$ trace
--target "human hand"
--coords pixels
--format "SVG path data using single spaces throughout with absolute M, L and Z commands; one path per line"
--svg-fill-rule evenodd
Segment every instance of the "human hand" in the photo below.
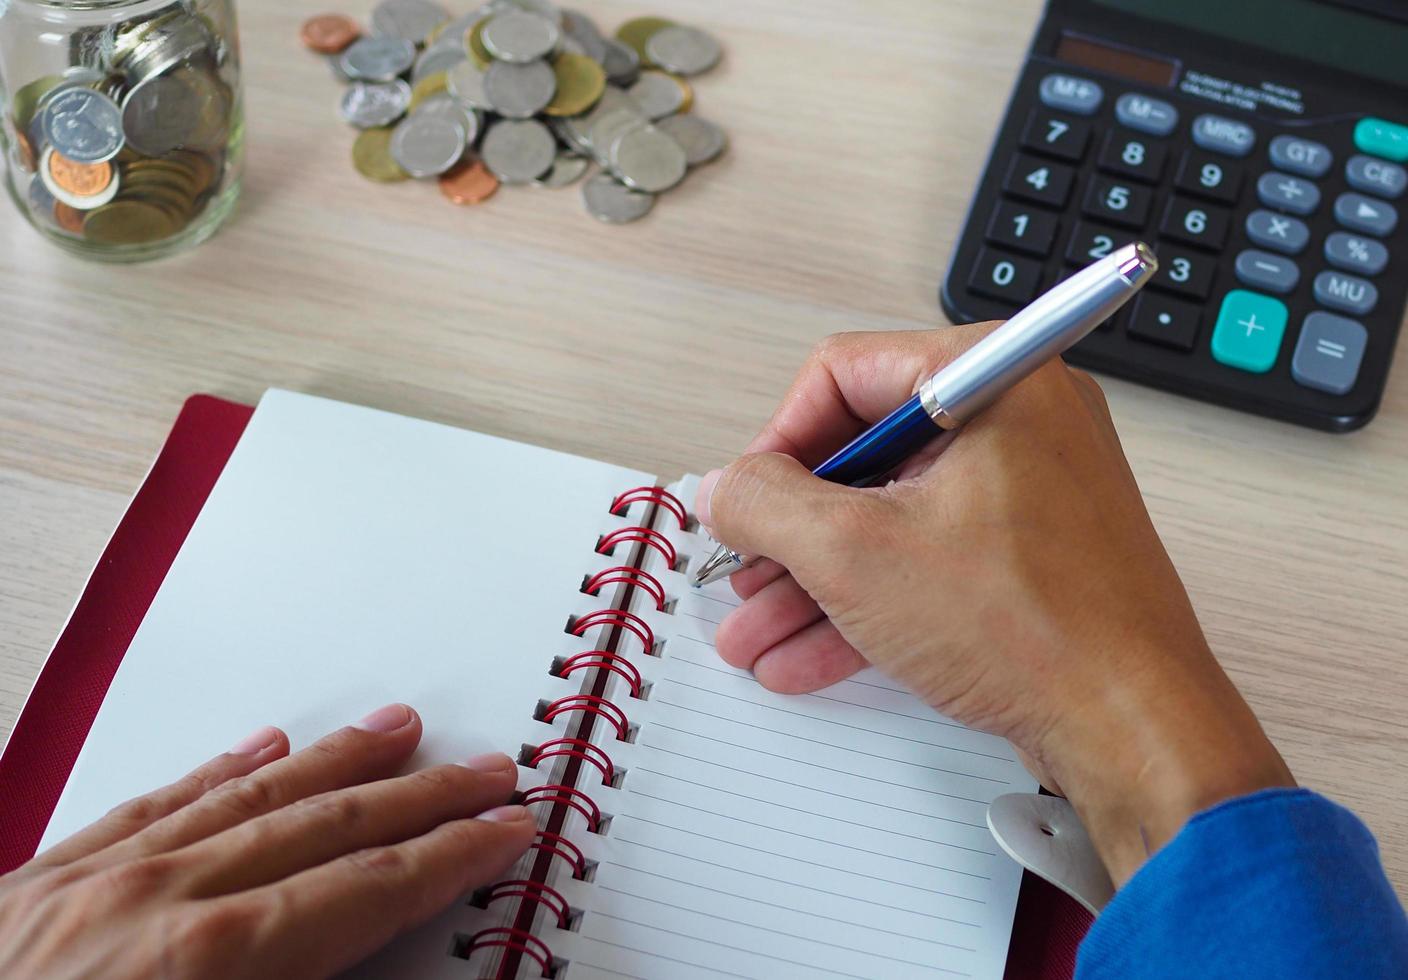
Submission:
M 395 777 L 421 740 L 422 722 L 405 705 L 390 705 L 290 756 L 288 738 L 274 727 L 260 730 L 179 781 L 114 809 L 105 818 L 0 879 L 0 977 L 221 978 L 318 977 L 346 969 L 477 886 L 494 881 L 532 842 L 536 824 L 521 806 L 503 806 L 515 789 L 517 769 L 507 756 L 493 755 Z
M 914 459 L 885 487 L 854 489 L 819 481 L 808 470 L 904 401 L 937 369 L 977 341 L 992 324 L 938 331 L 840 335 L 820 344 L 766 428 L 737 463 L 704 479 L 696 510 L 717 538 L 739 551 L 770 558 L 734 575 L 732 584 L 744 603 L 720 625 L 715 639 L 722 657 L 780 693 L 814 692 L 874 663 L 951 718 L 1011 739 L 1040 779 L 1071 797 L 1117 881 L 1122 881 L 1194 813 L 1222 799 L 1268 785 L 1290 785 L 1291 776 L 1208 648 L 1186 592 L 1150 520 L 1098 385 L 1057 360 L 1039 370 L 971 423 Z

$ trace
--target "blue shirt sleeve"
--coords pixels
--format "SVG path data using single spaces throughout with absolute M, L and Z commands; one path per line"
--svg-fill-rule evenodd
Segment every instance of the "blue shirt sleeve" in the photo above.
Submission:
M 1171 977 L 1314 980 L 1318 978 L 1408 978 L 1408 919 L 1383 871 L 1373 835 L 1351 811 L 1305 789 L 1275 789 L 1228 801 L 1196 816 L 1121 889 L 1093 925 L 1078 953 L 1076 980 L 1140 980 Z

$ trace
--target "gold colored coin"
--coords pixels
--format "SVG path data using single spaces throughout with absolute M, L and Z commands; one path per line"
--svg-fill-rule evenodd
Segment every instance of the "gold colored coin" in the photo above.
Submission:
M 601 65 L 585 54 L 564 53 L 557 56 L 552 63 L 557 85 L 556 94 L 543 112 L 550 116 L 573 116 L 587 111 L 601 98 L 607 80 Z
M 84 212 L 62 202 L 56 202 L 54 208 L 54 219 L 60 228 L 74 235 L 83 235 Z
M 413 112 L 425 99 L 448 90 L 448 72 L 439 72 L 422 78 L 412 89 L 412 94 L 407 111 Z
M 487 69 L 494 59 L 484 44 L 482 37 L 484 29 L 490 19 L 488 16 L 477 21 L 466 36 L 466 46 L 469 57 L 481 71 Z
M 124 200 L 113 202 L 88 213 L 83 224 L 84 237 L 94 243 L 113 245 L 141 244 L 157 241 L 170 236 L 178 229 L 175 219 L 160 206 L 136 200 Z
M 149 161 L 144 164 L 130 164 L 123 170 L 124 186 L 131 186 L 147 182 L 155 182 L 167 184 L 180 190 L 188 196 L 194 198 L 202 189 L 195 174 L 174 164 L 163 161 Z
M 21 170 L 31 174 L 35 172 L 39 161 L 37 153 L 32 141 L 25 130 L 17 127 L 15 131 L 17 162 Z
M 11 101 L 11 110 L 17 131 L 26 132 L 33 121 L 39 104 L 48 92 L 65 80 L 58 74 L 39 78 L 25 85 L 16 91 Z
M 393 131 L 391 127 L 365 129 L 358 136 L 353 146 L 352 154 L 354 166 L 360 174 L 370 180 L 386 183 L 405 181 L 410 177 L 391 155 L 390 146 Z
M 666 72 L 665 74 L 681 89 L 683 98 L 678 113 L 687 113 L 691 111 L 693 107 L 695 99 L 693 88 L 685 78 Z
M 626 22 L 616 31 L 616 38 L 637 52 L 643 67 L 651 67 L 653 64 L 645 49 L 650 37 L 664 28 L 676 26 L 674 21 L 658 17 L 639 17 Z
M 172 152 L 164 158 L 191 172 L 196 180 L 197 187 L 202 191 L 210 188 L 217 180 L 221 172 L 221 167 L 217 160 L 209 155 L 195 150 L 181 149 Z
M 72 161 L 55 150 L 46 154 L 48 174 L 56 186 L 78 198 L 89 198 L 97 196 L 107 189 L 113 180 L 114 172 L 111 163 L 85 164 Z

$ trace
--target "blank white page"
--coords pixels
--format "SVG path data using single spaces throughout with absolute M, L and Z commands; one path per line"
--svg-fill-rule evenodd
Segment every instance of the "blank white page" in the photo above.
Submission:
M 602 977 L 677 978 L 975 977 L 996 980 L 1003 975 L 1022 870 L 994 843 L 985 823 L 986 804 L 999 795 L 1037 788 L 1006 741 L 952 723 L 873 669 L 818 694 L 789 697 L 768 693 L 751 675 L 724 665 L 711 642 L 716 624 L 739 602 L 725 582 L 698 592 L 657 559 L 650 568 L 678 598 L 660 657 L 648 664 L 649 700 L 634 707 L 642 725 L 635 745 L 613 749 L 628 773 L 614 800 L 615 812 L 580 933 L 561 937 L 554 948 L 572 961 L 572 980 Z M 713 546 L 707 539 L 670 529 L 671 538 L 695 566 Z M 686 481 L 680 496 L 692 501 L 693 481 Z
M 599 535 L 628 522 L 607 513 L 616 493 L 654 480 L 647 474 L 436 424 L 284 391 L 266 393 L 178 555 L 114 679 L 43 839 L 45 848 L 96 819 L 123 800 L 171 781 L 264 723 L 288 730 L 295 749 L 389 701 L 412 703 L 424 717 L 425 735 L 414 768 L 495 750 L 517 754 L 521 744 L 554 738 L 553 728 L 531 718 L 537 701 L 578 692 L 582 678 L 561 681 L 548 675 L 552 658 L 592 644 L 563 634 Z

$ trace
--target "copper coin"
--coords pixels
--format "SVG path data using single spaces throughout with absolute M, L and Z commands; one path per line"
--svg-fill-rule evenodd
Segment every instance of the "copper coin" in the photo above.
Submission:
M 85 217 L 85 213 L 62 202 L 56 202 L 54 209 L 54 219 L 61 229 L 75 235 L 82 235 Z
M 309 49 L 322 54 L 334 54 L 342 52 L 361 36 L 361 31 L 357 23 L 347 16 L 336 14 L 323 14 L 311 18 L 304 23 L 300 32 L 302 43 Z
M 90 164 L 76 163 L 56 151 L 48 156 L 49 175 L 57 186 L 77 197 L 86 198 L 100 194 L 112 182 L 113 168 L 109 162 Z
M 500 186 L 500 182 L 479 160 L 475 159 L 440 177 L 439 184 L 442 194 L 453 203 L 460 205 L 471 205 L 481 203 L 493 195 Z
M 34 174 L 38 164 L 38 157 L 33 143 L 28 135 L 21 129 L 16 127 L 15 131 L 17 155 L 17 163 L 24 172 Z

